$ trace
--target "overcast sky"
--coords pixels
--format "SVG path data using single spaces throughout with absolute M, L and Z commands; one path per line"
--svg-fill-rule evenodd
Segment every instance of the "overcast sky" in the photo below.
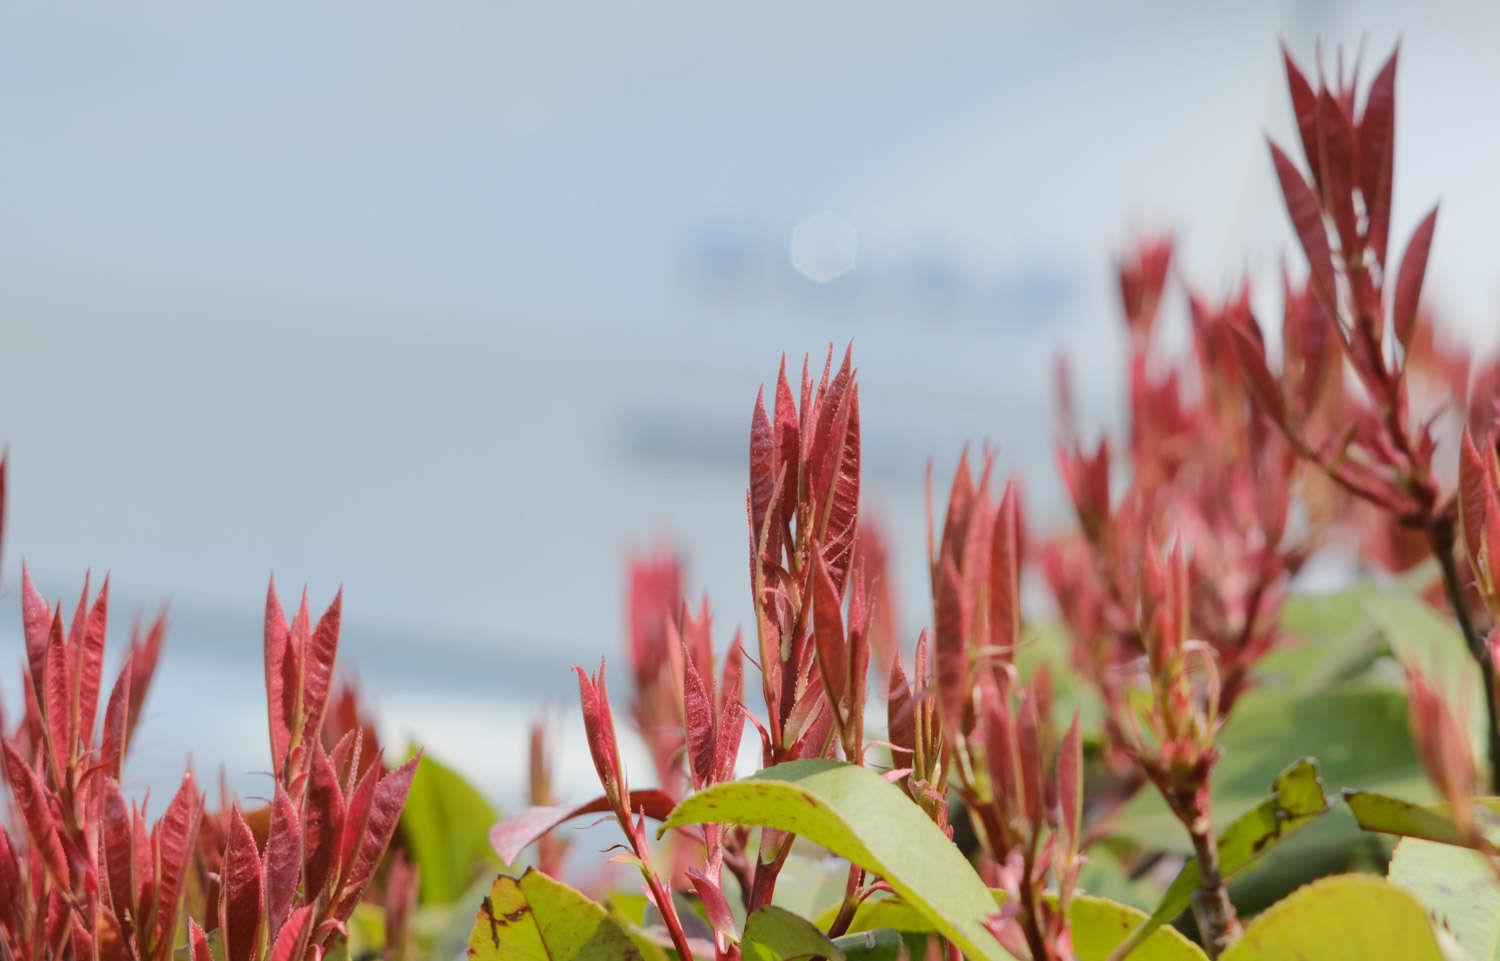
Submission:
M 1035 12 L 1002 3 L 868 4 L 183 3 L 0 3 L 0 431 L 13 456 L 0 653 L 19 659 L 15 580 L 24 555 L 51 596 L 73 592 L 85 566 L 115 573 L 118 635 L 135 607 L 171 599 L 175 626 L 136 771 L 143 783 L 170 777 L 187 745 L 253 792 L 261 759 L 258 614 L 267 573 L 324 599 L 347 586 L 346 651 L 395 735 L 420 737 L 501 792 L 520 770 L 513 730 L 543 695 L 567 704 L 568 664 L 618 651 L 621 561 L 627 545 L 672 533 L 729 630 L 744 619 L 744 434 L 757 384 L 774 376 L 777 358 L 855 339 L 865 411 L 868 503 L 889 518 L 901 550 L 912 629 L 921 617 L 921 474 L 928 457 L 946 474 L 964 441 L 998 441 L 1006 469 L 1024 469 L 1039 513 L 1057 502 L 1046 446 L 1050 357 L 1071 349 L 1089 411 L 1107 421 L 1117 383 L 1110 257 L 1137 230 L 1173 228 L 1186 276 L 1212 294 L 1248 273 L 1264 285 L 1291 246 L 1262 141 L 1289 132 L 1276 39 L 1310 59 L 1316 37 L 1365 47 L 1366 72 L 1402 36 L 1395 232 L 1402 239 L 1431 202 L 1444 201 L 1429 286 L 1454 322 L 1478 333 L 1500 329 L 1492 225 L 1500 221 L 1492 99 L 1500 81 L 1494 6 L 1148 4 Z M 812 262 L 848 269 L 822 285 L 798 272 L 792 238 L 810 222 Z

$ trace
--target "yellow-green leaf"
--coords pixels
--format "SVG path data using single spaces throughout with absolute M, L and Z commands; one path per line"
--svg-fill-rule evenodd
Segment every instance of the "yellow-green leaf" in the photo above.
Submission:
M 1468 849 L 1404 837 L 1397 846 L 1388 870 L 1389 880 L 1414 894 L 1444 929 L 1448 931 L 1477 961 L 1492 961 L 1500 957 L 1500 886 L 1493 868 L 1482 854 Z
M 1146 920 L 1144 912 L 1104 898 L 1080 895 L 1072 899 L 1068 914 L 1074 950 L 1078 961 L 1105 961 L 1130 933 Z M 1206 956 L 1199 947 L 1172 928 L 1166 927 L 1155 931 L 1131 951 L 1129 961 L 1207 961 Z
M 1380 878 L 1369 875 L 1341 875 L 1319 880 L 1304 886 L 1254 919 L 1246 928 L 1241 938 L 1220 957 L 1223 961 L 1443 961 L 1443 956 L 1426 911 L 1413 895 Z
M 1221 875 L 1226 881 L 1246 868 L 1272 846 L 1295 832 L 1328 809 L 1327 800 L 1314 761 L 1303 759 L 1288 767 L 1273 783 L 1271 796 L 1233 822 L 1220 833 L 1217 846 Z M 1201 871 L 1196 859 L 1189 859 L 1169 886 L 1156 910 L 1124 941 L 1128 944 L 1139 944 L 1148 935 L 1178 915 L 1189 905 L 1193 893 L 1202 883 Z
M 496 879 L 477 916 L 469 941 L 469 958 L 475 961 L 643 961 L 641 953 L 624 929 L 598 904 L 574 889 L 535 870 L 529 870 L 518 879 L 503 875 Z
M 826 760 L 802 760 L 779 765 L 738 781 L 715 785 L 684 800 L 669 816 L 663 830 L 686 824 L 712 822 L 770 827 L 799 835 L 881 876 L 896 892 L 974 960 L 1005 961 L 1010 958 L 984 926 L 985 919 L 996 912 L 992 895 L 959 850 L 908 796 L 870 769 Z

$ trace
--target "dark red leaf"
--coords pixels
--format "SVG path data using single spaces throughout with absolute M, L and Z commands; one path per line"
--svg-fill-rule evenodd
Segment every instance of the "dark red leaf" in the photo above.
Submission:
M 154 620 L 143 637 L 138 630 L 133 631 L 131 647 L 132 678 L 129 687 L 129 701 L 128 722 L 124 727 L 127 737 L 125 745 L 126 749 L 136 727 L 162 650 L 166 625 L 166 613 L 164 608 Z
M 304 741 L 317 739 L 320 735 L 324 712 L 331 689 L 339 639 L 342 601 L 341 587 L 329 607 L 319 620 L 311 636 L 304 658 L 303 704 L 304 708 L 304 726 L 301 735 Z
M 189 918 L 189 943 L 191 954 L 191 961 L 214 961 L 213 954 L 207 937 L 204 931 L 195 920 Z
M 292 730 L 295 725 L 293 697 L 288 697 L 286 665 L 290 652 L 290 630 L 277 595 L 273 576 L 267 590 L 264 630 L 264 658 L 270 742 L 274 771 L 280 774 L 285 768 L 286 757 L 291 745 Z
M 1283 45 L 1282 50 L 1285 70 L 1295 119 L 1305 156 L 1313 172 L 1315 182 L 1322 180 L 1318 169 L 1319 153 L 1317 147 L 1317 117 L 1318 97 L 1303 73 L 1296 65 L 1289 52 Z
M 340 910 L 341 917 L 347 917 L 365 886 L 373 876 L 396 830 L 417 767 L 422 757 L 418 753 L 400 767 L 380 778 L 373 796 L 363 836 L 350 870 L 346 872 L 345 883 L 347 891 L 345 906 Z M 379 771 L 383 767 L 377 763 L 371 767 Z
M 169 942 L 175 935 L 181 901 L 185 891 L 185 882 L 191 862 L 202 806 L 193 775 L 188 771 L 175 795 L 153 830 L 152 842 L 157 868 L 155 913 L 157 942 Z
M 74 680 L 77 686 L 76 700 L 78 707 L 77 737 L 85 747 L 92 746 L 103 668 L 110 578 L 106 577 L 87 617 L 85 626 L 81 633 L 80 643 L 74 651 Z
M 695 786 L 701 787 L 713 781 L 715 738 L 715 713 L 712 699 L 685 640 L 680 640 L 683 663 L 683 698 L 684 726 L 689 766 Z
M 21 573 L 22 589 L 23 630 L 28 663 L 30 667 L 33 683 L 38 691 L 43 690 L 43 677 L 47 646 L 52 619 L 50 607 L 32 582 L 27 566 L 23 560 Z
M 134 651 L 128 651 L 112 690 L 105 711 L 101 741 L 100 758 L 104 771 L 111 777 L 117 779 L 122 777 L 125 752 L 129 737 L 129 710 L 131 699 Z
M 312 931 L 311 923 L 314 905 L 304 905 L 291 914 L 276 936 L 270 952 L 270 961 L 300 961 L 305 955 Z
M 134 859 L 131 817 L 118 783 L 113 776 L 106 776 L 103 782 L 100 815 L 100 848 L 105 864 L 108 902 L 117 917 L 136 919 L 139 914 L 139 906 L 135 900 L 137 888 L 134 876 Z
M 345 806 L 336 771 L 319 742 L 312 742 L 312 757 L 302 818 L 305 853 L 305 881 L 309 897 L 314 897 L 323 890 L 335 865 L 341 828 L 345 815 Z
M 55 882 L 66 890 L 72 889 L 68 862 L 49 800 L 47 790 L 35 771 L 24 760 L 8 740 L 2 744 L 6 779 L 27 832 L 31 848 L 36 851 L 42 865 L 52 876 Z
M 1429 254 L 1433 238 L 1438 211 L 1435 206 L 1415 229 L 1402 257 L 1396 281 L 1393 303 L 1393 322 L 1396 335 L 1403 347 L 1410 345 L 1416 330 L 1420 297 Z
M 1359 125 L 1360 184 L 1366 207 L 1368 224 L 1366 232 L 1369 244 L 1380 264 L 1385 265 L 1389 234 L 1394 152 L 1395 116 L 1395 83 L 1399 46 L 1378 72 L 1369 90 Z
M 1321 208 L 1317 198 L 1292 163 L 1276 144 L 1268 141 L 1269 147 L 1288 213 L 1309 264 L 1310 282 L 1319 303 L 1328 317 L 1337 318 L 1337 296 L 1336 277 Z
M 226 961 L 250 961 L 255 956 L 262 918 L 261 861 L 255 838 L 239 809 L 235 807 L 231 812 L 228 840 L 223 859 L 221 904 L 223 939 Z
M 73 727 L 70 674 L 60 612 L 55 612 L 49 632 L 44 668 L 43 699 L 42 703 L 50 762 L 52 767 L 53 783 L 61 785 L 65 782 L 73 747 L 69 734 Z
M 265 876 L 268 932 L 279 931 L 291 911 L 301 877 L 303 854 L 300 820 L 295 802 L 277 781 L 273 800 L 265 854 Z

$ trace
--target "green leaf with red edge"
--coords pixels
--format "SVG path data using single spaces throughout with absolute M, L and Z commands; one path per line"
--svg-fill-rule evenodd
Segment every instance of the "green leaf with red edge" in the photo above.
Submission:
M 493 884 L 478 913 L 468 943 L 468 957 L 474 961 L 642 961 L 642 955 L 628 933 L 603 907 L 574 889 L 535 870 L 529 870 L 516 879 L 502 874 Z
M 801 760 L 778 765 L 738 781 L 712 786 L 684 800 L 672 813 L 662 830 L 694 823 L 712 822 L 767 827 L 794 833 L 882 877 L 905 900 L 924 914 L 936 929 L 975 959 L 1002 961 L 1009 958 L 983 924 L 996 910 L 991 894 L 960 851 L 907 795 L 871 769 L 824 760 Z

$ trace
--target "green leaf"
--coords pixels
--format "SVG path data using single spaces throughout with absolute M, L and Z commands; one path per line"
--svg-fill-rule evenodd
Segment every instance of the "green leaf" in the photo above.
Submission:
M 1254 672 L 1260 682 L 1269 686 L 1301 692 L 1311 692 L 1351 679 L 1370 666 L 1384 650 L 1365 610 L 1365 601 L 1379 593 L 1380 588 L 1367 583 L 1336 593 L 1294 595 L 1286 601 L 1281 612 L 1281 626 L 1290 638 L 1257 662 Z
M 458 899 L 484 869 L 493 867 L 496 863 L 488 841 L 488 831 L 498 818 L 490 803 L 459 774 L 426 753 L 414 776 L 400 822 L 400 829 L 420 874 L 420 899 L 422 904 L 448 904 Z
M 1114 950 L 1124 942 L 1128 934 L 1139 927 L 1147 919 L 1144 913 L 1128 906 L 1099 897 L 1079 895 L 1072 900 L 1068 913 L 1074 951 L 1078 961 L 1106 961 Z M 1129 955 L 1130 961 L 1206 961 L 1206 956 L 1200 948 L 1174 929 L 1162 927 L 1145 939 Z
M 1471 840 L 1452 819 L 1443 803 L 1421 804 L 1369 791 L 1344 791 L 1345 801 L 1355 816 L 1360 827 L 1367 831 L 1426 840 L 1448 845 L 1473 847 Z M 1500 832 L 1500 797 L 1480 797 L 1474 799 L 1477 822 L 1482 831 L 1493 841 Z
M 912 956 L 900 932 L 886 929 L 869 931 L 844 936 L 834 940 L 833 944 L 842 954 L 846 961 L 912 961 Z
M 1272 784 L 1272 795 L 1236 820 L 1220 832 L 1217 844 L 1221 875 L 1226 881 L 1245 869 L 1272 846 L 1298 830 L 1329 808 L 1315 762 L 1304 758 L 1283 771 Z M 1170 921 L 1189 906 L 1193 892 L 1202 884 L 1201 868 L 1196 860 L 1190 858 L 1169 886 L 1156 910 L 1123 940 L 1127 948 L 1140 943 L 1155 930 Z
M 684 800 L 669 816 L 662 830 L 691 823 L 716 822 L 769 827 L 797 834 L 878 875 L 973 960 L 1010 958 L 983 926 L 986 918 L 996 912 L 992 895 L 959 850 L 905 794 L 870 769 L 826 760 L 801 760 L 782 764 L 741 780 L 713 786 Z
M 1362 829 L 1369 831 L 1405 837 L 1413 837 L 1450 845 L 1462 845 L 1466 843 L 1463 833 L 1446 812 L 1444 804 L 1423 805 L 1370 791 L 1344 791 L 1345 801 Z
M 1477 851 L 1404 837 L 1397 846 L 1389 867 L 1388 879 L 1417 897 L 1441 927 L 1447 930 L 1476 960 L 1491 961 L 1500 957 L 1500 887 L 1493 868 Z
M 601 906 L 570 887 L 534 870 L 528 870 L 518 879 L 503 875 L 496 879 L 477 916 L 469 942 L 468 957 L 474 961 L 643 961 L 642 955 L 626 931 Z
M 823 958 L 827 961 L 844 961 L 843 953 L 817 928 L 806 920 L 784 909 L 768 906 L 753 912 L 746 923 L 740 945 L 743 961 L 792 961 L 792 959 Z
M 1380 878 L 1367 875 L 1342 875 L 1319 880 L 1303 887 L 1251 921 L 1240 939 L 1221 956 L 1221 961 L 1424 961 L 1443 961 L 1443 956 L 1424 908 L 1412 895 Z

